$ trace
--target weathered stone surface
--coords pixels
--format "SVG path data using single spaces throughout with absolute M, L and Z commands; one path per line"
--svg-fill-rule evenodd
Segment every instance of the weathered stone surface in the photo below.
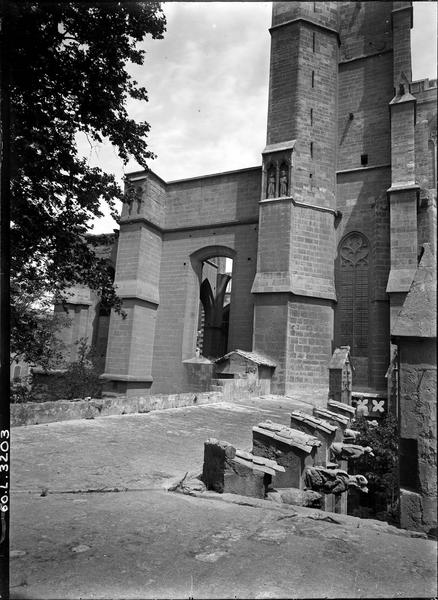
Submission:
M 309 490 L 301 490 L 294 488 L 283 488 L 276 491 L 269 491 L 266 497 L 267 499 L 277 503 L 291 504 L 292 505 L 316 508 L 321 508 L 322 497 L 319 493 Z
M 229 443 L 211 438 L 205 442 L 204 449 L 204 461 L 202 479 L 207 489 L 215 491 L 219 493 L 230 493 L 251 496 L 249 497 L 263 498 L 265 495 L 265 483 L 270 482 L 270 476 L 260 469 L 248 461 L 236 457 L 236 448 Z M 269 469 L 269 472 L 274 473 L 274 469 Z M 269 480 L 265 479 L 269 476 Z
M 400 482 L 403 489 L 400 500 L 401 521 L 416 530 L 428 531 L 437 527 L 437 464 L 436 395 L 437 391 L 436 370 L 436 340 L 401 337 L 398 340 L 400 395 L 399 404 L 400 424 Z M 406 488 L 412 492 L 406 492 Z
M 408 490 L 400 489 L 400 524 L 402 528 L 412 530 L 422 530 L 422 500 L 420 494 Z
M 204 460 L 202 476 L 202 480 L 208 489 L 221 493 L 224 491 L 224 482 L 225 466 L 227 458 L 233 458 L 236 453 L 235 447 L 228 443 L 211 438 L 204 443 Z
M 424 252 L 416 271 L 408 293 L 401 310 L 391 332 L 393 336 L 408 337 L 436 338 L 437 328 L 436 318 L 437 308 L 436 289 L 437 285 L 436 266 L 436 260 L 429 243 L 424 243 Z
M 314 449 L 312 448 L 321 446 L 321 442 L 314 436 L 303 432 L 303 431 L 286 426 L 279 423 L 274 423 L 268 420 L 268 421 L 260 423 L 257 426 L 253 427 L 253 432 L 270 437 L 275 440 L 288 444 L 293 447 L 300 449 L 304 452 L 309 453 Z
M 354 417 L 356 411 L 354 407 L 349 404 L 330 399 L 329 399 L 327 403 L 327 407 L 330 411 L 339 413 L 349 417 L 350 418 Z
M 70 550 L 74 553 L 81 553 L 89 551 L 91 548 L 91 547 L 85 544 L 81 544 L 79 545 L 74 547 Z
M 118 397 L 76 401 L 62 400 L 50 402 L 12 404 L 10 408 L 11 414 L 11 426 L 31 425 L 76 419 L 89 418 L 87 419 L 103 416 L 138 413 L 145 413 L 156 410 L 206 404 L 225 401 L 222 392 L 206 392 L 198 394 L 188 393 L 141 397 Z
M 301 449 L 286 442 L 272 436 L 268 435 L 268 433 L 253 427 L 253 445 L 252 454 L 262 456 L 275 461 L 285 469 L 285 472 L 276 473 L 273 479 L 273 485 L 277 488 L 285 488 L 293 487 L 302 489 L 303 485 L 303 473 L 306 465 L 313 465 L 315 461 L 317 446 L 310 447 L 310 452 Z
M 340 460 L 351 460 L 359 458 L 365 454 L 367 454 L 373 457 L 374 455 L 371 447 L 367 446 L 366 447 L 359 445 L 340 442 L 341 443 L 337 442 L 332 444 L 330 449 L 333 457 Z
M 315 464 L 326 466 L 330 460 L 329 449 L 331 445 L 338 436 L 339 438 L 340 429 L 338 435 L 338 426 L 312 415 L 304 415 L 304 413 L 299 414 L 299 411 L 295 411 L 291 413 L 291 427 L 295 428 L 305 433 L 313 436 L 321 442 L 321 444 L 317 449 L 315 457 Z
M 224 479 L 223 492 L 236 494 L 258 498 L 264 498 L 265 494 L 265 483 L 264 485 L 265 475 L 263 472 L 255 470 L 247 466 L 240 464 L 234 460 L 227 460 L 224 475 Z

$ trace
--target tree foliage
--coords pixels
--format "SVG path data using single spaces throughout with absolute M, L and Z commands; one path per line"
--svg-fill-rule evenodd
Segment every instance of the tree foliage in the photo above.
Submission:
M 355 443 L 373 448 L 374 457 L 365 454 L 352 463 L 351 467 L 354 473 L 364 475 L 368 480 L 369 495 L 366 499 L 370 511 L 370 515 L 393 523 L 398 523 L 398 496 L 399 482 L 398 441 L 398 425 L 397 420 L 392 414 L 388 414 L 378 421 L 378 426 L 374 426 L 364 417 L 358 418 L 354 424 L 354 429 L 360 431 Z
M 59 333 L 62 328 L 70 326 L 71 321 L 66 314 L 53 312 L 53 306 L 49 297 L 37 302 L 36 296 L 23 292 L 17 294 L 15 300 L 15 312 L 21 319 L 15 319 L 11 325 L 11 362 L 20 359 L 33 366 L 38 365 L 46 370 L 63 367 L 65 355 L 65 346 Z M 15 290 L 19 292 L 21 288 L 21 282 L 16 282 Z M 26 288 L 30 287 L 27 282 Z
M 79 283 L 99 292 L 106 303 L 120 310 L 120 304 L 109 276 L 106 261 L 98 258 L 85 236 L 91 219 L 102 215 L 101 203 L 105 203 L 114 211 L 114 201 L 122 198 L 122 191 L 112 175 L 88 164 L 77 152 L 76 135 L 81 132 L 93 143 L 107 141 L 112 143 L 125 164 L 131 156 L 146 169 L 147 160 L 154 157 L 145 140 L 150 127 L 147 122 L 138 123 L 129 117 L 126 106 L 129 98 L 147 101 L 147 91 L 126 72 L 128 63 L 143 64 L 144 52 L 137 45 L 149 33 L 154 39 L 161 38 L 165 29 L 165 18 L 158 2 L 57 2 L 21 1 L 7 3 L 8 10 L 2 28 L 3 41 L 8 46 L 10 71 L 11 158 L 11 322 L 15 332 L 12 342 L 18 344 L 13 350 L 19 354 L 24 348 L 22 341 L 32 342 L 24 331 L 35 315 L 28 311 L 23 320 L 24 304 L 19 300 L 22 294 L 39 298 L 50 292 L 61 296 L 69 285 Z

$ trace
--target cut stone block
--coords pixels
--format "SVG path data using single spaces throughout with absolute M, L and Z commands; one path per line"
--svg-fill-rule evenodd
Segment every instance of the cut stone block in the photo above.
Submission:
M 239 459 L 226 460 L 224 475 L 224 481 L 223 492 L 236 494 L 258 498 L 264 498 L 266 486 L 271 480 L 271 476 L 260 470 L 256 470 L 244 464 L 240 464 Z M 266 479 L 268 476 L 269 480 Z
M 302 490 L 295 488 L 282 488 L 277 491 L 271 491 L 267 493 L 267 499 L 277 503 L 281 503 L 314 508 L 322 508 L 323 496 L 317 492 L 309 490 Z
M 331 445 L 335 440 L 338 426 L 316 417 L 299 411 L 295 411 L 291 413 L 291 427 L 313 436 L 321 442 L 321 444 L 317 449 L 315 457 L 315 464 L 323 466 L 327 466 L 327 463 L 330 462 L 330 454 L 329 449 Z
M 264 428 L 262 423 L 257 427 L 253 427 L 253 448 L 252 453 L 257 456 L 261 456 L 275 461 L 284 468 L 284 472 L 277 472 L 272 482 L 276 488 L 286 488 L 291 487 L 303 489 L 303 474 L 305 467 L 315 464 L 315 460 L 317 449 L 322 443 L 314 437 L 307 435 L 299 431 L 277 424 L 272 423 L 270 429 Z
M 334 440 L 336 442 L 342 442 L 344 438 L 344 430 L 350 426 L 350 419 L 345 416 L 326 409 L 320 408 L 313 408 L 313 414 L 317 417 L 327 421 L 331 424 L 337 426 L 337 429 Z
M 296 429 L 291 428 L 278 423 L 275 423 L 270 421 L 266 421 L 253 428 L 253 430 L 259 430 L 263 433 L 270 436 L 274 439 L 289 444 L 289 445 L 300 449 L 309 454 L 314 446 L 320 446 L 321 442 L 317 440 L 314 436 L 306 434 Z
M 224 489 L 224 475 L 227 461 L 230 461 L 236 456 L 236 448 L 227 442 L 221 441 L 214 438 L 209 438 L 204 445 L 204 459 L 202 479 L 208 490 L 213 490 L 219 493 L 223 493 Z
M 331 512 L 339 514 L 347 514 L 347 497 L 348 491 L 338 494 L 323 494 L 321 502 L 322 502 L 322 509 L 327 512 Z
M 344 402 L 351 405 L 352 376 L 352 367 L 349 346 L 340 346 L 342 347 L 336 348 L 328 365 L 329 373 L 329 397 L 337 401 Z
M 274 473 L 285 470 L 273 460 L 255 456 L 248 452 L 237 449 L 229 443 L 211 438 L 204 444 L 204 461 L 202 479 L 207 489 L 222 493 L 230 493 L 259 498 L 264 498 L 267 488 L 271 483 Z
M 339 402 L 332 399 L 329 399 L 327 403 L 327 408 L 331 411 L 345 416 L 350 419 L 354 417 L 356 412 L 356 408 L 350 405 L 343 402 Z

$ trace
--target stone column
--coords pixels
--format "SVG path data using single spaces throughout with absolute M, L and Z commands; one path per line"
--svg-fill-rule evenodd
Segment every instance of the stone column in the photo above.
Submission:
M 436 398 L 437 390 L 436 355 L 436 259 L 429 244 L 425 244 L 423 255 L 404 303 L 392 330 L 392 341 L 397 344 L 399 364 L 399 398 L 400 506 L 401 527 L 431 533 L 437 528 L 437 488 L 436 455 L 437 434 L 436 423 Z
M 417 265 L 417 203 L 419 188 L 415 180 L 415 137 L 416 99 L 410 92 L 411 74 L 410 29 L 412 25 L 412 9 L 411 2 L 395 2 L 392 14 L 393 44 L 393 73 L 394 97 L 390 103 L 391 133 L 391 186 L 388 191 L 390 210 L 391 267 L 386 292 L 390 294 L 391 312 L 391 328 L 412 282 Z
M 134 176 L 127 182 L 126 191 L 127 200 L 122 210 L 115 278 L 117 293 L 123 300 L 124 317 L 111 312 L 108 347 L 105 370 L 102 378 L 107 382 L 106 391 L 131 395 L 148 395 L 153 381 L 152 367 L 156 314 L 159 304 L 159 281 L 162 241 L 162 229 L 164 222 L 165 183 L 150 171 L 146 174 Z

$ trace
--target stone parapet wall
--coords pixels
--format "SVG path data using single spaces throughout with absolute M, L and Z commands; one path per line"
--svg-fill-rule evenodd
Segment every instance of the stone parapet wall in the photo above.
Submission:
M 146 413 L 157 410 L 212 403 L 224 401 L 221 392 L 205 392 L 203 393 L 187 393 L 164 395 L 158 395 L 146 397 L 118 397 L 75 401 L 63 400 L 48 402 L 15 404 L 11 406 L 11 426 L 33 425 L 67 420 L 82 419 L 91 419 L 98 417 L 139 413 Z
M 222 389 L 198 393 L 192 392 L 173 394 L 162 394 L 147 396 L 128 397 L 124 396 L 105 397 L 101 399 L 81 400 L 72 401 L 68 400 L 62 400 L 46 402 L 35 402 L 12 404 L 10 408 L 11 416 L 11 426 L 35 425 L 68 420 L 83 419 L 93 419 L 98 417 L 142 413 L 147 413 L 151 411 L 223 402 L 231 402 L 237 399 L 246 399 L 259 393 L 261 389 L 244 379 L 226 381 L 226 386 Z

